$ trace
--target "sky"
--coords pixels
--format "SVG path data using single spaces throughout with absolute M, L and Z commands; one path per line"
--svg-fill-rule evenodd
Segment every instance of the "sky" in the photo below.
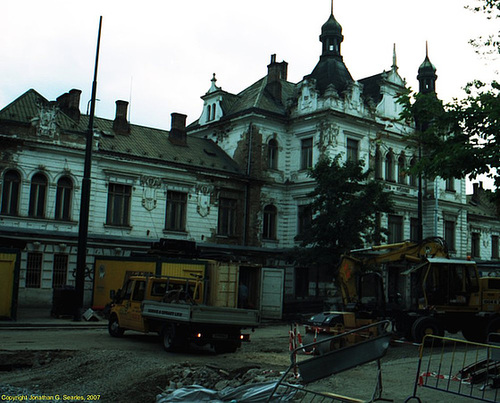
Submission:
M 116 100 L 130 101 L 129 111 L 131 123 L 169 130 L 172 112 L 186 113 L 188 123 L 200 118 L 203 102 L 200 98 L 210 87 L 212 75 L 216 73 L 217 85 L 226 91 L 237 94 L 267 74 L 267 68 L 272 54 L 277 54 L 277 62 L 288 61 L 288 80 L 297 83 L 315 67 L 321 53 L 320 33 L 331 12 L 331 0 L 144 0 L 140 1 L 120 0 L 16 0 L 3 3 L 0 24 L 0 110 L 32 87 L 50 101 L 74 88 L 82 90 L 80 110 L 86 113 L 91 94 L 96 51 L 99 17 L 103 16 L 98 68 L 96 116 L 114 119 Z M 474 4 L 474 0 L 333 0 L 334 16 L 343 28 L 342 54 L 346 65 L 354 79 L 358 80 L 391 69 L 394 43 L 400 74 L 412 89 L 418 89 L 417 70 L 424 59 L 427 40 L 430 60 L 437 68 L 437 93 L 446 102 L 463 95 L 462 89 L 469 80 L 498 78 L 500 63 L 496 60 L 480 58 L 468 43 L 470 39 L 497 31 L 497 27 L 483 16 L 463 8 L 467 4 Z

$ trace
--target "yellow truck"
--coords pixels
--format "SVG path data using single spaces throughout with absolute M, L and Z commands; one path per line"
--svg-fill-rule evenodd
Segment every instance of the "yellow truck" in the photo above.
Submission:
M 126 329 L 145 333 L 157 332 L 161 337 L 165 351 L 175 351 L 187 347 L 192 343 L 199 346 L 208 345 L 215 349 L 216 353 L 233 353 L 240 347 L 242 342 L 249 341 L 251 335 L 242 333 L 242 329 L 249 328 L 254 329 L 259 325 L 260 319 L 259 311 L 253 310 L 208 305 L 203 290 L 208 286 L 202 276 L 196 275 L 185 277 L 147 275 L 140 276 L 131 275 L 126 281 L 122 289 L 116 292 L 111 291 L 112 302 L 109 319 L 108 328 L 110 335 L 114 337 L 121 337 Z
M 376 321 L 383 317 L 393 317 L 398 332 L 420 343 L 426 334 L 443 336 L 445 331 L 456 334 L 459 330 L 468 341 L 485 342 L 489 333 L 498 333 L 500 329 L 500 281 L 496 278 L 481 278 L 474 261 L 454 259 L 450 258 L 445 241 L 437 236 L 418 242 L 407 242 L 377 246 L 365 249 L 352 251 L 342 257 L 339 268 L 338 282 L 342 292 L 343 303 L 347 310 L 355 313 L 355 318 Z M 390 307 L 386 305 L 384 287 L 378 272 L 382 265 L 396 264 L 407 268 L 400 275 L 414 276 L 418 305 L 414 307 Z

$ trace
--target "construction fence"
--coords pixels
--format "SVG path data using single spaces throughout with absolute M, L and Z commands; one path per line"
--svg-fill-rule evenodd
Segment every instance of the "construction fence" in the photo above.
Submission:
M 426 388 L 450 394 L 450 400 L 453 396 L 462 396 L 474 400 L 486 402 L 500 402 L 500 334 L 493 333 L 489 335 L 487 343 L 476 343 L 452 338 L 429 335 L 425 336 L 420 348 L 420 353 L 415 380 L 413 395 L 407 398 L 405 402 L 421 402 L 418 393 L 419 388 Z

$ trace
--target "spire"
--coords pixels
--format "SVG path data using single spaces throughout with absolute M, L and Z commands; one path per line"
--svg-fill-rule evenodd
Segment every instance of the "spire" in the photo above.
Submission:
M 219 86 L 218 88 L 216 84 L 217 80 L 216 77 L 216 73 L 213 73 L 213 76 L 211 80 L 211 86 L 207 93 L 205 94 L 209 94 L 217 91 L 221 89 Z
M 396 45 L 394 42 L 393 47 L 393 62 L 392 67 L 391 65 L 393 71 L 397 71 L 398 70 L 397 61 L 396 49 Z
M 424 62 L 419 66 L 417 78 L 419 82 L 419 93 L 436 93 L 436 82 L 437 78 L 435 66 L 430 62 L 428 50 L 428 44 L 426 40 L 426 54 Z

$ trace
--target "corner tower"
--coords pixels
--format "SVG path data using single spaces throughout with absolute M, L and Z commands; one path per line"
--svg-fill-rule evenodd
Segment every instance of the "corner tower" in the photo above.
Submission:
M 311 78 L 316 80 L 316 87 L 322 94 L 328 86 L 333 85 L 339 94 L 344 91 L 354 81 L 343 61 L 341 53 L 341 44 L 343 41 L 342 28 L 333 15 L 333 6 L 331 15 L 321 29 L 321 34 L 319 38 L 322 44 L 322 53 L 319 61 L 311 74 L 304 78 Z
M 436 68 L 430 61 L 428 54 L 428 46 L 426 42 L 426 54 L 424 62 L 419 66 L 417 78 L 419 82 L 419 92 L 423 94 L 432 93 L 436 93 L 436 83 L 437 77 L 436 72 Z

